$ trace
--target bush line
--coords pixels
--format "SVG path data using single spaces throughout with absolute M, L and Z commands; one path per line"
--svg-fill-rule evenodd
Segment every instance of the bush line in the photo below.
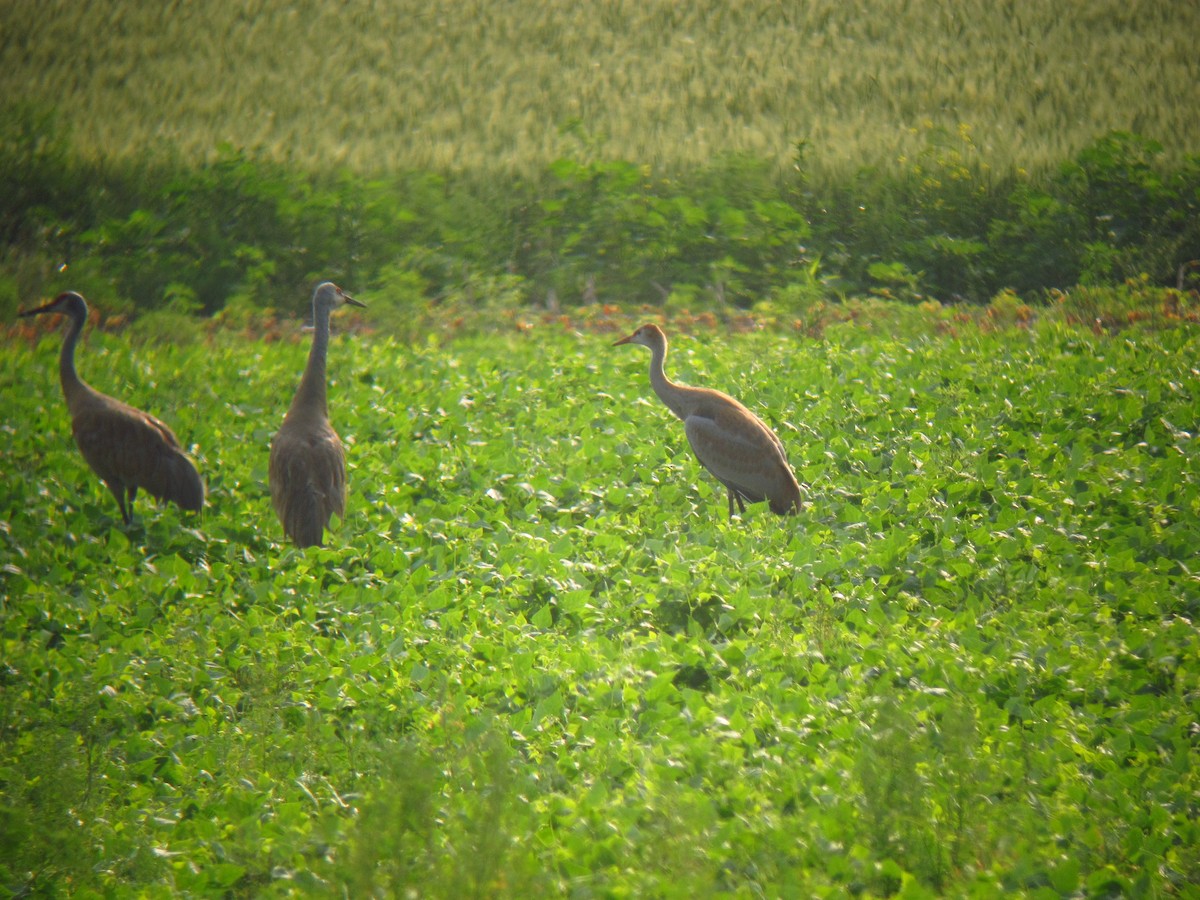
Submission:
M 105 309 L 134 314 L 163 310 L 210 315 L 229 308 L 263 309 L 303 301 L 315 280 L 332 278 L 402 309 L 421 303 L 465 300 L 468 307 L 531 306 L 554 310 L 600 303 L 747 310 L 764 303 L 785 311 L 852 297 L 981 304 L 1007 292 L 1036 305 L 1055 291 L 1130 282 L 1194 289 L 1200 255 L 1200 155 L 1167 169 L 1158 142 L 1126 131 L 1105 134 L 1052 172 L 1035 177 L 1019 170 L 999 177 L 987 167 L 965 126 L 952 134 L 930 127 L 923 152 L 886 172 L 865 168 L 849 179 L 831 180 L 809 169 L 803 144 L 788 172 L 762 160 L 733 155 L 689 171 L 661 171 L 631 162 L 562 158 L 537 178 L 490 178 L 411 171 L 374 179 L 344 171 L 312 174 L 253 157 L 239 147 L 222 146 L 213 162 L 200 165 L 84 163 L 48 112 L 20 106 L 7 109 L 0 124 L 0 238 L 3 242 L 0 309 L 10 317 L 19 300 L 70 287 L 104 300 Z

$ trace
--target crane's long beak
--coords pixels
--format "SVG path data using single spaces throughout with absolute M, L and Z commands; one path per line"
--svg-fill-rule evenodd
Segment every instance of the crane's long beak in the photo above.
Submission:
M 55 300 L 36 308 L 19 312 L 17 317 L 28 317 L 57 310 L 51 308 L 55 307 L 57 300 Z
M 634 336 L 633 334 L 625 337 L 614 342 L 611 346 L 616 346 L 626 344 L 631 342 Z
M 347 294 L 343 294 L 343 298 L 348 304 L 356 306 L 362 308 L 366 308 L 366 304 L 354 298 Z

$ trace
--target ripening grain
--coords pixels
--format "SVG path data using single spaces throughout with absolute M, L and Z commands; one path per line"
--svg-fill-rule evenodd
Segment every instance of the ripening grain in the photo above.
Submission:
M 1194 150 L 1200 141 L 1200 55 L 1195 53 L 1200 7 L 1192 3 L 1106 2 L 1060 6 L 1029 0 L 959 3 L 942 0 L 728 4 L 652 2 L 502 4 L 483 0 L 337 4 L 267 0 L 237 4 L 123 4 L 78 0 L 38 4 L 0 0 L 5 25 L 0 45 L 0 92 L 58 107 L 81 149 L 95 156 L 129 156 L 162 149 L 202 158 L 223 140 L 305 166 L 347 165 L 367 173 L 406 167 L 528 172 L 578 147 L 579 124 L 590 153 L 669 166 L 702 163 L 729 151 L 788 162 L 802 140 L 814 165 L 844 169 L 892 162 L 921 146 L 920 128 L 969 126 L 993 167 L 1054 165 L 1108 129 L 1134 130 L 1164 142 L 1168 158 Z

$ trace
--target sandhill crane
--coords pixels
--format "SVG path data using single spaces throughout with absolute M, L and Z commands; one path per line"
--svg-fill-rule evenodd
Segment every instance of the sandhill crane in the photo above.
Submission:
M 672 382 L 663 372 L 668 346 L 667 337 L 657 325 L 646 324 L 613 345 L 638 344 L 651 349 L 650 381 L 655 393 L 684 424 L 686 436 L 696 457 L 727 489 L 729 516 L 733 517 L 735 500 L 740 513 L 745 511 L 743 501 L 751 503 L 769 500 L 771 510 L 778 514 L 794 514 L 800 509 L 801 489 L 787 460 L 781 441 L 761 419 L 732 397 L 713 389 L 690 387 Z
M 343 518 L 346 498 L 344 448 L 328 417 L 326 390 L 326 361 L 332 309 L 344 304 L 366 307 L 334 284 L 326 281 L 317 287 L 313 296 L 314 336 L 306 367 L 291 405 L 271 445 L 269 475 L 272 503 L 287 535 L 300 547 L 320 546 L 333 513 Z
M 134 500 L 139 488 L 161 500 L 168 500 L 189 511 L 200 511 L 205 495 L 204 484 L 193 463 L 185 454 L 172 430 L 157 418 L 97 391 L 79 377 L 75 364 L 75 350 L 88 315 L 86 300 L 77 292 L 64 292 L 45 306 L 19 313 L 22 317 L 59 312 L 67 317 L 68 325 L 60 353 L 60 376 L 76 442 L 84 458 L 116 498 L 125 524 L 131 524 Z

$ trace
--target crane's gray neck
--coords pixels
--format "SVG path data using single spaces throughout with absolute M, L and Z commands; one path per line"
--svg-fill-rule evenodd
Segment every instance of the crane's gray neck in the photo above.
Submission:
M 300 384 L 292 404 L 292 409 L 318 410 L 323 416 L 327 416 L 326 363 L 330 329 L 330 309 L 326 306 L 314 306 L 314 336 L 305 370 Z
M 64 393 L 68 400 L 75 394 L 87 387 L 78 375 L 75 362 L 76 347 L 86 321 L 86 313 L 74 309 L 69 315 L 69 325 L 61 347 L 59 364 L 60 372 L 60 379 Z
M 669 409 L 679 418 L 684 419 L 681 403 L 682 399 L 680 386 L 671 381 L 665 374 L 664 370 L 665 360 L 667 353 L 667 345 L 663 344 L 651 346 L 650 382 L 654 391 Z

